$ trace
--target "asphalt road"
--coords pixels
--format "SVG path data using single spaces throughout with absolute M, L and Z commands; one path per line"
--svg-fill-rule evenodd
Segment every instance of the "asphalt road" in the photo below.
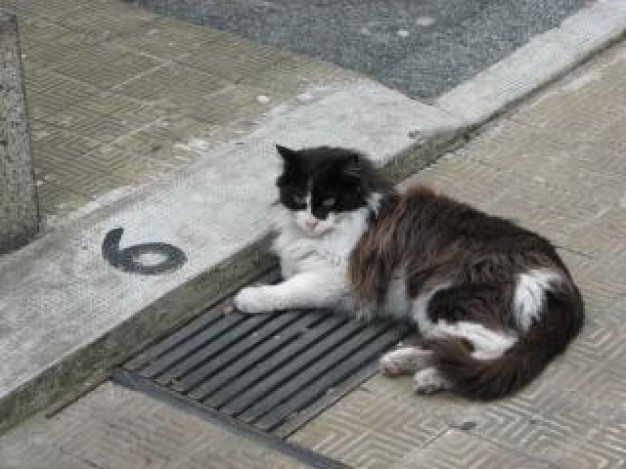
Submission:
M 557 26 L 563 19 L 581 7 L 585 0 L 269 0 L 130 0 L 149 8 L 240 35 L 253 40 L 309 55 L 365 74 L 412 97 L 426 99 L 436 97 L 501 59 L 526 42 L 534 35 Z

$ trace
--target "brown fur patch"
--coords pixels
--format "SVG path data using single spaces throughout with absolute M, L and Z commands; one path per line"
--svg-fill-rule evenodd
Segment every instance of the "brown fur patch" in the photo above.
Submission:
M 500 396 L 519 388 L 539 373 L 551 358 L 561 352 L 582 326 L 583 314 L 582 300 L 567 270 L 548 240 L 505 219 L 490 216 L 467 205 L 436 194 L 429 189 L 418 186 L 409 189 L 406 193 L 389 198 L 385 207 L 356 245 L 350 257 L 348 277 L 359 303 L 382 305 L 386 300 L 387 291 L 394 276 L 402 275 L 409 299 L 415 299 L 422 293 L 444 284 L 449 286 L 438 290 L 429 302 L 428 315 L 432 322 L 443 320 L 448 322 L 469 321 L 478 323 L 492 330 L 514 331 L 522 337 L 512 350 L 496 361 L 486 361 L 473 358 L 467 344 L 459 339 L 439 339 L 427 341 L 437 357 L 438 366 L 460 392 L 471 397 L 487 399 Z M 549 293 L 544 310 L 528 332 L 521 330 L 515 319 L 512 306 L 519 274 L 526 273 L 533 269 L 548 269 L 561 275 L 563 284 Z

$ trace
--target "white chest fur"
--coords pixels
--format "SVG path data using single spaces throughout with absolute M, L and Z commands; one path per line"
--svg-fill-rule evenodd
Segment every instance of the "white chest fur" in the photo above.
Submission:
M 303 232 L 295 223 L 290 212 L 280 207 L 277 214 L 275 222 L 279 234 L 274 242 L 273 251 L 280 257 L 283 276 L 288 278 L 298 273 L 322 270 L 340 277 L 341 281 L 345 281 L 345 274 L 348 261 L 351 252 L 367 227 L 368 208 L 364 208 L 356 211 L 341 214 L 332 229 L 318 237 L 312 237 Z

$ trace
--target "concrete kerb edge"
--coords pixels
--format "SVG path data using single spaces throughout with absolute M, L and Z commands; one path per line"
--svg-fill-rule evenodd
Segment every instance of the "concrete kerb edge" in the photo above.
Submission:
M 521 47 L 507 57 L 488 68 L 472 79 L 465 82 L 436 99 L 433 105 L 443 111 L 465 122 L 469 129 L 474 130 L 501 115 L 520 101 L 559 78 L 626 36 L 626 3 L 622 0 L 599 0 L 598 2 L 585 8 L 565 19 L 560 26 L 536 36 L 527 44 Z
M 276 261 L 268 252 L 270 237 L 264 236 L 226 260 L 170 291 L 95 341 L 62 358 L 34 380 L 28 382 L 13 393 L 11 397 L 0 401 L 0 435 L 29 416 L 51 406 L 55 412 L 108 377 L 114 368 L 156 340 L 197 316 L 209 305 L 218 302 L 241 286 L 276 265 Z
M 274 260 L 267 253 L 268 238 L 264 237 L 254 242 L 231 258 L 168 292 L 160 299 L 138 312 L 129 320 L 96 341 L 67 356 L 33 380 L 25 384 L 0 402 L 0 434 L 27 417 L 63 400 L 84 392 L 92 382 L 107 376 L 113 368 L 157 338 L 199 314 L 204 306 L 219 299 L 226 292 L 235 288 L 274 264 Z M 390 158 L 386 165 L 386 172 L 397 182 L 434 161 L 441 154 L 464 143 L 473 133 L 540 88 L 555 80 L 624 36 L 626 32 L 626 9 L 613 0 L 609 0 L 594 5 L 574 15 L 578 21 L 584 23 L 585 17 L 596 15 L 601 11 L 614 18 L 616 28 L 596 35 L 581 42 L 575 54 L 570 55 L 570 61 L 547 73 L 539 73 L 539 77 L 503 94 L 479 92 L 495 82 L 505 83 L 509 77 L 502 70 L 515 70 L 515 63 L 529 53 L 529 47 L 542 47 L 542 36 L 549 39 L 554 30 L 548 32 L 470 81 L 461 85 L 437 100 L 434 105 L 458 122 L 459 111 L 467 102 L 467 97 L 462 97 L 464 93 L 475 94 L 472 99 L 479 100 L 482 111 L 473 115 L 460 114 L 463 124 L 434 131 L 409 144 Z

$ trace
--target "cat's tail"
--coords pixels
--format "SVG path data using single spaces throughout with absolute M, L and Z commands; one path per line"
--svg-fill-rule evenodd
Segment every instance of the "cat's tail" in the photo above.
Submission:
M 519 390 L 540 374 L 552 358 L 564 351 L 571 340 L 577 335 L 583 324 L 583 301 L 576 287 L 571 284 L 567 288 L 547 291 L 539 317 L 526 331 L 520 334 L 516 341 L 499 356 L 492 358 L 484 357 L 473 348 L 467 338 L 448 336 L 427 341 L 427 347 L 434 352 L 434 364 L 450 385 L 452 391 L 469 398 L 486 401 L 500 398 Z

